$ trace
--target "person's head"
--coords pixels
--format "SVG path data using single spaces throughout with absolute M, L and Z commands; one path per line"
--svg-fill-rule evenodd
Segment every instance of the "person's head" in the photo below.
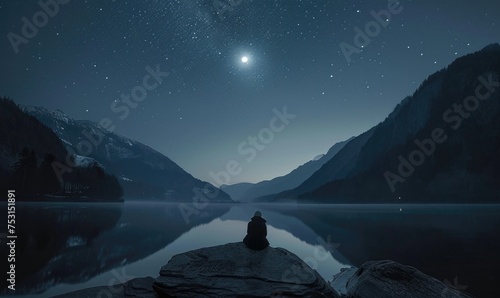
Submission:
M 256 211 L 254 215 L 254 216 L 259 217 L 263 216 L 262 215 L 260 211 Z

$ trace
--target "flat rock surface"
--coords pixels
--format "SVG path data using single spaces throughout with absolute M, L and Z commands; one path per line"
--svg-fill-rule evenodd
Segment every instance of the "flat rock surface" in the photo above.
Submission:
M 364 264 L 348 279 L 347 286 L 348 297 L 365 298 L 428 298 L 432 297 L 443 298 L 471 298 L 472 296 L 459 291 L 430 276 L 427 275 L 412 267 L 402 265 L 393 261 L 384 260 L 386 261 L 372 261 Z
M 269 247 L 260 251 L 255 251 L 248 248 L 241 242 L 194 250 L 174 256 L 166 265 L 161 268 L 160 274 L 153 286 L 160 296 L 187 297 L 289 297 L 297 296 L 304 297 L 339 297 L 319 274 L 308 266 L 294 254 L 282 248 L 275 248 Z

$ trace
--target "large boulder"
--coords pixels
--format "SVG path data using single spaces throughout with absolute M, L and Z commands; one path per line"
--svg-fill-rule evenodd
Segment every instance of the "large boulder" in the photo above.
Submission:
M 444 298 L 470 298 L 473 297 L 450 287 L 438 280 L 421 272 L 413 267 L 405 266 L 393 261 L 386 260 L 382 261 L 371 261 L 364 264 L 353 274 L 351 270 L 344 273 L 353 275 L 348 279 L 346 287 L 347 291 L 347 297 L 364 298 L 427 298 L 431 297 Z
M 282 248 L 276 248 L 268 247 L 260 251 L 255 251 L 248 248 L 241 242 L 194 250 L 174 256 L 166 265 L 161 268 L 160 275 L 152 286 L 161 297 L 299 297 L 339 297 L 322 277 L 294 254 Z

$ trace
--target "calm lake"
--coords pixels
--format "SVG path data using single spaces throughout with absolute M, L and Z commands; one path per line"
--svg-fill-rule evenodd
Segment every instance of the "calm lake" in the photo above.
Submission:
M 343 267 L 358 266 L 369 260 L 391 259 L 417 268 L 425 273 L 463 289 L 478 297 L 497 297 L 500 292 L 498 268 L 500 268 L 500 205 L 441 205 L 433 206 L 411 205 L 283 205 L 211 204 L 185 221 L 177 204 L 128 202 L 121 204 L 26 203 L 17 205 L 16 296 L 34 297 L 55 295 L 84 288 L 102 285 L 114 285 L 135 277 L 158 276 L 159 270 L 173 255 L 198 248 L 242 241 L 246 233 L 246 225 L 256 210 L 260 210 L 268 224 L 268 239 L 272 247 L 282 247 L 296 254 L 328 280 Z M 0 249 L 2 256 L 8 255 L 4 242 Z M 5 294 L 5 278 L 1 278 L 3 287 L 1 294 Z M 6 258 L 2 257 L 2 268 L 7 268 Z

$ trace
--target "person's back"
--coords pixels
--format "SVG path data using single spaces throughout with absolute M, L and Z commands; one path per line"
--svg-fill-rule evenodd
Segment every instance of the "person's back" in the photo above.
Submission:
M 261 250 L 270 245 L 266 237 L 267 233 L 266 220 L 261 217 L 261 212 L 257 211 L 254 216 L 248 224 L 247 229 L 247 234 L 243 241 L 248 248 L 256 250 Z

